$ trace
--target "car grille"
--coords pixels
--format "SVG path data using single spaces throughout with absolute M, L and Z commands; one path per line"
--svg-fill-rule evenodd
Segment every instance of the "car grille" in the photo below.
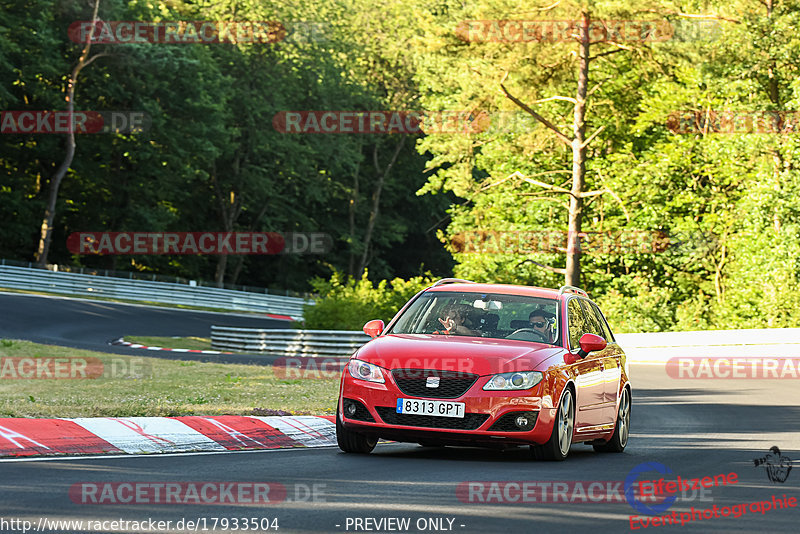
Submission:
M 489 414 L 466 413 L 464 418 L 441 417 L 435 416 L 407 414 L 400 414 L 396 412 L 396 407 L 375 407 L 376 410 L 383 421 L 388 424 L 430 428 L 452 429 L 459 430 L 474 430 L 480 427 L 488 418 Z
M 522 432 L 532 430 L 535 425 L 538 416 L 538 412 L 532 411 L 517 411 L 507 413 L 500 417 L 489 429 L 491 431 L 516 432 Z M 515 420 L 520 415 L 526 416 L 528 420 L 528 424 L 525 428 L 521 428 L 516 425 Z
M 457 398 L 464 394 L 478 379 L 478 375 L 461 372 L 437 370 L 405 369 L 396 369 L 391 372 L 394 379 L 399 388 L 404 394 L 418 397 L 431 398 Z M 427 377 L 439 377 L 439 386 L 435 388 L 427 387 Z

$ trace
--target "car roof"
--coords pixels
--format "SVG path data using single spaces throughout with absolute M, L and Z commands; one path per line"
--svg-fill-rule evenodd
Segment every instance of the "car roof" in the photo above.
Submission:
M 474 293 L 500 293 L 521 296 L 527 296 L 551 299 L 558 299 L 560 293 L 557 289 L 505 284 L 469 283 L 448 283 L 428 288 L 425 292 L 448 292 L 452 291 Z

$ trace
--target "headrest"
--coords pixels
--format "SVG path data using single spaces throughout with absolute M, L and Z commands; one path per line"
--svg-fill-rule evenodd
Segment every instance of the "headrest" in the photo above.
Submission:
M 492 329 L 496 329 L 499 322 L 499 315 L 490 313 L 483 316 L 479 319 L 479 323 L 487 328 Z

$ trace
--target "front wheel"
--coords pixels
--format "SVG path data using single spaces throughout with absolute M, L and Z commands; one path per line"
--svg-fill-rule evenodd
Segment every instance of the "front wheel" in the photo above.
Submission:
M 593 446 L 595 451 L 600 452 L 623 452 L 627 444 L 629 433 L 631 406 L 630 391 L 625 388 L 620 399 L 617 420 L 614 433 L 608 442 L 595 444 Z
M 338 446 L 342 451 L 347 453 L 368 454 L 374 449 L 377 443 L 377 438 L 369 437 L 357 432 L 346 429 L 341 422 L 339 414 L 339 409 L 337 405 L 336 426 L 336 434 Z
M 539 460 L 562 461 L 566 459 L 572 442 L 572 437 L 574 425 L 574 404 L 571 390 L 568 387 L 564 392 L 562 399 L 559 405 L 550 439 L 543 445 L 531 445 L 531 451 L 533 458 Z

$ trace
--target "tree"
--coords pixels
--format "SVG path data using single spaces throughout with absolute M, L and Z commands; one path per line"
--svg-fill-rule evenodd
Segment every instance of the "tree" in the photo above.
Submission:
M 564 100 L 573 103 L 573 121 L 571 138 L 562 133 L 559 128 L 540 115 L 526 104 L 511 94 L 501 82 L 500 86 L 504 94 L 514 103 L 556 134 L 557 138 L 572 149 L 572 186 L 569 191 L 539 182 L 529 181 L 535 185 L 539 185 L 550 191 L 570 195 L 566 255 L 566 266 L 562 269 L 546 267 L 565 275 L 565 285 L 581 286 L 580 259 L 581 255 L 580 238 L 583 220 L 583 199 L 606 191 L 585 192 L 586 172 L 587 146 L 604 128 L 598 128 L 587 140 L 586 131 L 587 98 L 589 94 L 589 67 L 591 59 L 590 52 L 591 45 L 590 34 L 591 17 L 587 10 L 583 10 L 577 27 L 578 55 L 577 86 L 574 98 L 555 96 L 550 98 L 557 100 Z M 603 55 L 622 51 L 622 48 L 603 53 Z
M 568 285 L 584 285 L 590 282 L 581 279 L 582 241 L 584 237 L 587 203 L 603 204 L 602 196 L 608 196 L 610 202 L 618 204 L 627 221 L 629 217 L 620 195 L 606 178 L 597 174 L 595 160 L 606 158 L 623 145 L 624 125 L 611 112 L 631 112 L 628 96 L 617 94 L 624 82 L 634 90 L 644 82 L 635 81 L 621 66 L 632 68 L 644 79 L 654 67 L 664 70 L 662 65 L 653 65 L 650 39 L 658 38 L 664 21 L 628 27 L 615 34 L 615 21 L 629 21 L 650 6 L 631 5 L 612 2 L 574 3 L 560 2 L 531 11 L 512 1 L 457 8 L 452 4 L 441 19 L 450 23 L 443 29 L 432 28 L 427 50 L 421 54 L 419 74 L 421 87 L 431 89 L 423 98 L 431 107 L 440 106 L 457 90 L 463 108 L 485 110 L 491 118 L 508 115 L 493 89 L 533 118 L 534 124 L 518 122 L 511 131 L 498 129 L 472 136 L 473 143 L 445 141 L 439 136 L 430 136 L 420 148 L 434 152 L 437 171 L 422 192 L 451 189 L 468 199 L 468 203 L 480 203 L 479 196 L 496 194 L 500 188 L 515 188 L 517 197 L 530 196 L 536 207 L 562 206 L 561 201 L 546 197 L 565 195 L 569 198 L 564 221 L 561 215 L 534 218 L 526 225 L 519 219 L 512 226 L 552 228 L 557 223 L 567 226 L 566 239 L 560 249 L 566 256 L 548 255 L 557 262 L 566 261 L 563 267 L 548 266 L 546 259 L 530 257 L 523 262 L 562 275 Z M 513 38 L 512 21 L 536 19 L 541 35 L 528 41 Z M 568 174 L 571 178 L 568 188 L 559 179 Z M 520 197 L 518 208 L 530 211 Z M 555 134 L 556 147 L 546 138 Z M 587 190 L 587 184 L 599 184 L 594 190 Z M 453 89 L 442 92 L 441 84 Z M 454 30 L 452 20 L 461 20 Z M 615 109 L 619 103 L 629 109 Z M 632 36 L 633 29 L 643 33 Z M 628 60 L 635 56 L 641 63 Z M 505 158 L 499 147 L 506 148 Z
M 50 180 L 49 188 L 48 201 L 41 227 L 39 243 L 35 256 L 38 264 L 43 267 L 47 264 L 52 234 L 53 222 L 55 217 L 58 194 L 61 183 L 72 164 L 76 147 L 74 122 L 66 135 L 66 153 L 62 162 Z M 91 21 L 91 30 L 87 36 L 86 41 L 77 63 L 73 69 L 67 81 L 66 94 L 67 109 L 68 115 L 71 119 L 75 110 L 75 92 L 79 75 L 83 69 L 87 67 L 98 58 L 107 55 L 103 52 L 89 56 L 98 18 L 99 0 L 95 0 Z

